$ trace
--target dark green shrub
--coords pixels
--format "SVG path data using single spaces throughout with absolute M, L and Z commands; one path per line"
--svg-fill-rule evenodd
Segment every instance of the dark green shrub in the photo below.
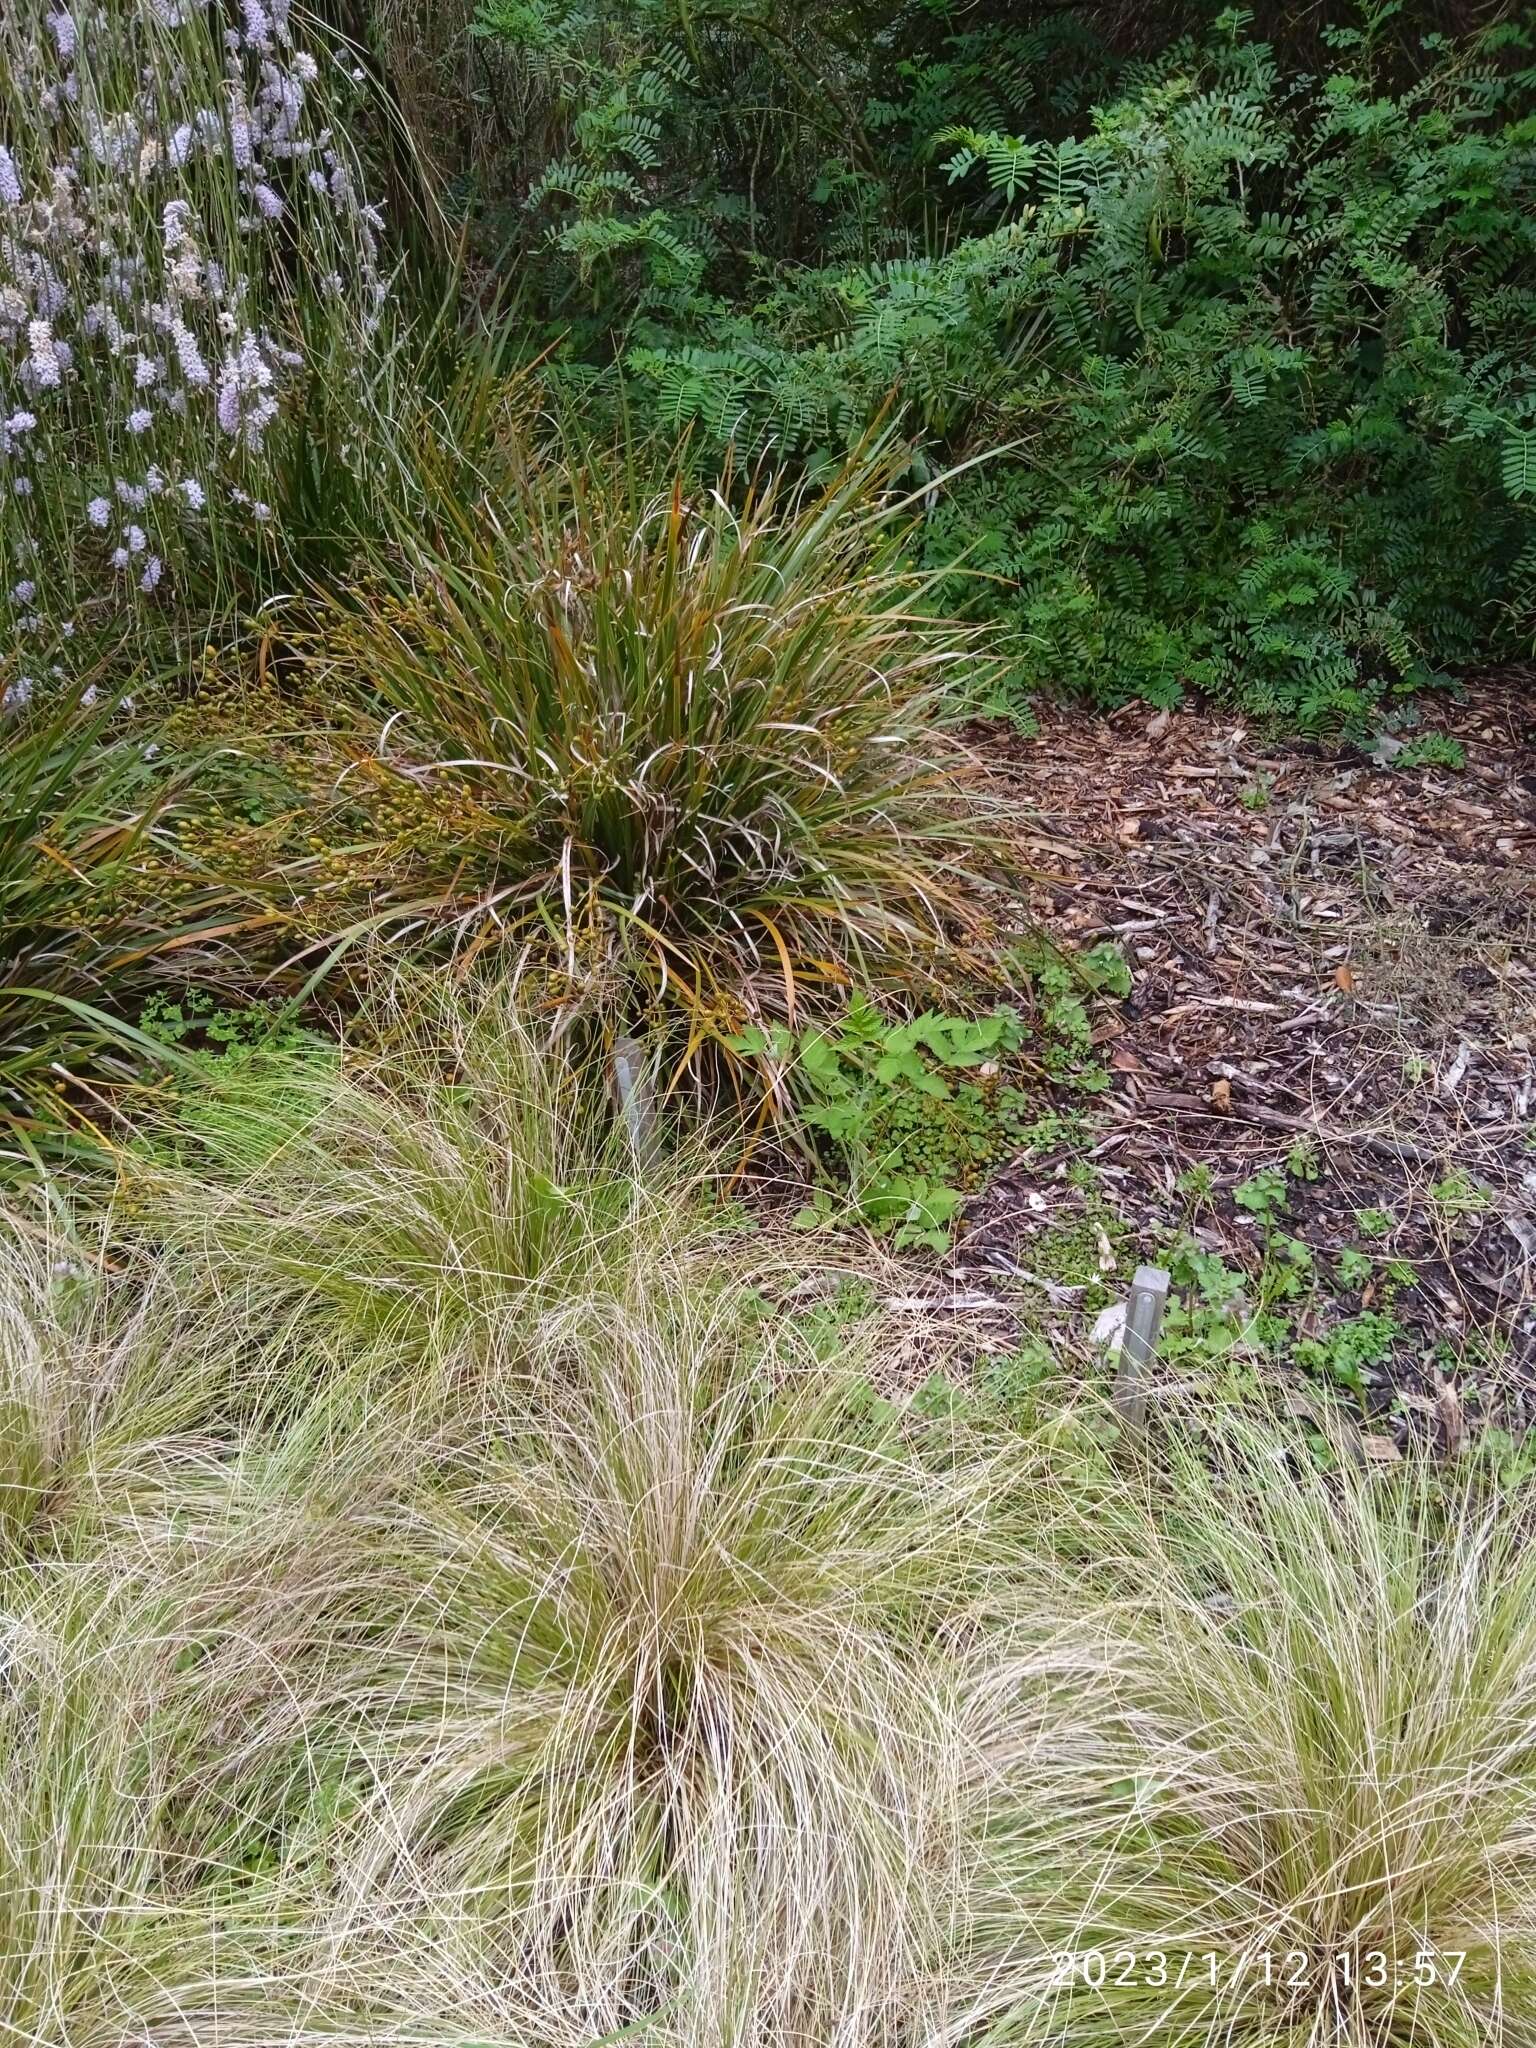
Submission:
M 851 72 L 864 96 L 857 136 L 825 151 L 808 193 L 815 234 L 790 221 L 781 187 L 805 168 L 789 149 L 786 110 L 768 153 L 781 173 L 773 214 L 739 220 L 741 166 L 724 144 L 719 79 L 653 66 L 654 106 L 629 128 L 593 97 L 569 117 L 593 153 L 581 178 L 564 161 L 533 187 L 535 209 L 554 205 L 546 260 L 581 273 L 594 315 L 568 331 L 589 363 L 616 347 L 626 387 L 671 431 L 690 428 L 701 451 L 829 463 L 895 395 L 917 485 L 985 456 L 932 495 L 920 545 L 927 568 L 966 565 L 947 597 L 1001 615 L 1013 629 L 1014 681 L 1004 703 L 1041 684 L 1167 702 L 1191 687 L 1309 728 L 1361 725 L 1380 693 L 1520 643 L 1536 590 L 1530 511 L 1536 500 L 1536 127 L 1527 32 L 1510 24 L 1464 40 L 1406 37 L 1385 8 L 1320 37 L 1326 70 L 1287 71 L 1235 10 L 1153 59 L 1123 62 L 1070 17 L 937 32 L 888 7 Z M 633 49 L 671 47 L 670 9 L 629 15 Z M 859 233 L 845 236 L 836 209 L 856 189 Z

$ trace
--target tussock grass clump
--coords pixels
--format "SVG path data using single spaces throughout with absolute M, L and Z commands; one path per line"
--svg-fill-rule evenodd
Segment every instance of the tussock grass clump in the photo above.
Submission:
M 691 1168 L 685 1154 L 642 1177 L 592 1065 L 534 1028 L 506 989 L 484 984 L 469 994 L 411 977 L 370 1015 L 380 1039 L 373 1050 L 342 1056 L 325 1044 L 262 1052 L 212 1068 L 172 1121 L 124 1160 L 123 1196 L 149 1241 L 187 1261 L 187 1286 L 205 1291 L 202 1312 L 243 1333 L 255 1357 L 307 1361 L 307 1373 L 393 1368 L 404 1392 L 446 1382 L 467 1368 L 507 1370 L 517 1364 L 540 1318 L 563 1300 L 600 1297 L 607 1276 L 637 1259 L 675 1276 L 680 1251 L 698 1233 L 686 1200 Z
M 683 2048 L 1007 2048 L 1137 2041 L 1159 2048 L 1463 2048 L 1527 2038 L 1536 2004 L 1536 1577 L 1528 1495 L 1483 1496 L 1441 1468 L 1319 1470 L 1281 1426 L 1219 1418 L 1131 1452 L 1089 1411 L 1006 1429 L 980 1401 L 881 1401 L 879 1315 L 828 1331 L 773 1302 L 783 1265 L 770 1243 L 750 1260 L 689 1210 L 687 1171 L 641 1173 L 569 1061 L 548 1056 L 504 990 L 382 1019 L 383 1049 L 363 1060 L 295 1048 L 233 1060 L 125 1162 L 121 1213 L 90 1259 L 41 1206 L 9 1219 L 0 1262 L 0 1772 L 5 1780 L 0 2008 L 21 2036 L 88 2048 L 125 2039 L 571 2048 L 627 2037 Z
M 215 1331 L 186 1319 L 162 1277 L 141 1270 L 127 1286 L 114 1282 L 105 1267 L 112 1255 L 110 1236 L 87 1216 L 74 1235 L 50 1206 L 0 1206 L 0 1594 L 13 1570 L 22 1578 L 53 1563 L 92 1558 L 120 1566 L 177 1497 L 177 1477 L 212 1463 L 220 1447 L 208 1439 L 228 1392 L 228 1359 Z
M 1093 1569 L 1075 1599 L 1106 1590 L 1089 1638 L 1102 1671 L 1091 1716 L 1079 1724 L 1097 1768 L 1098 1797 L 1076 1806 L 1030 1806 L 1025 1773 L 1012 1842 L 1018 1884 L 1006 1908 L 1036 1947 L 1038 1976 L 1000 2036 L 1088 2043 L 1336 2044 L 1452 2048 L 1527 2036 L 1536 2008 L 1536 1577 L 1527 1508 L 1512 1500 L 1483 1501 L 1431 1472 L 1316 1471 L 1279 1432 L 1222 1425 L 1212 1440 L 1174 1452 L 1163 1496 L 1127 1489 L 1093 1546 Z
M 576 1305 L 547 1325 L 533 1373 L 482 1404 L 478 1426 L 418 1493 L 372 1515 L 360 1532 L 367 1625 L 331 1680 L 371 1779 L 337 1864 L 354 1916 L 339 1950 L 366 1950 L 381 1926 L 399 1939 L 394 1996 L 447 2000 L 476 2038 L 592 2041 L 637 2026 L 664 2042 L 875 2042 L 927 2037 L 963 1948 L 963 1909 L 979 1844 L 967 1829 L 975 1730 L 970 1666 L 1029 1570 L 1006 1512 L 1029 1458 L 876 1418 L 858 1398 L 857 1365 L 830 1375 L 742 1313 L 740 1299 L 657 1292 L 639 1282 L 622 1302 Z
M 926 584 L 906 571 L 867 464 L 814 499 L 763 485 L 734 510 L 719 493 L 676 486 L 653 494 L 636 466 L 568 458 L 516 461 L 473 504 L 443 507 L 433 540 L 383 562 L 363 598 L 329 603 L 311 657 L 328 691 L 357 699 L 379 748 L 404 777 L 456 795 L 463 809 L 453 866 L 384 894 L 375 921 L 425 926 L 465 947 L 528 947 L 559 989 L 632 1021 L 659 1015 L 677 1022 L 684 1059 L 721 1045 L 753 1018 L 788 1015 L 859 976 L 905 978 L 931 964 L 945 936 L 976 920 L 981 806 L 962 784 L 941 700 L 987 663 L 974 631 L 931 615 Z
M 215 1809 L 196 1803 L 197 1779 L 219 1755 L 218 1731 L 188 1665 L 197 1650 L 169 1581 L 157 1587 L 111 1571 L 74 1570 L 5 1578 L 0 1623 L 6 1682 L 0 1690 L 0 2026 L 12 2041 L 89 2048 L 132 2039 L 164 2048 L 298 2040 L 276 2017 L 272 1908 L 244 1870 L 224 1860 Z

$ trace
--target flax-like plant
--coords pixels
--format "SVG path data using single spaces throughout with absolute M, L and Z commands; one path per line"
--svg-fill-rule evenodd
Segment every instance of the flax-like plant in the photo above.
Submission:
M 656 491 L 637 462 L 568 459 L 512 462 L 472 504 L 444 507 L 431 540 L 382 561 L 364 593 L 326 602 L 311 656 L 327 693 L 357 702 L 363 729 L 401 776 L 455 796 L 462 810 L 448 865 L 383 893 L 373 922 L 428 930 L 468 950 L 531 948 L 558 992 L 630 1021 L 671 1016 L 686 1064 L 703 1046 L 716 1050 L 751 1021 L 794 1016 L 861 978 L 921 977 L 949 939 L 981 920 L 984 808 L 945 724 L 988 659 L 974 631 L 931 614 L 928 585 L 902 568 L 899 525 L 881 505 L 881 472 L 864 461 L 816 497 L 761 484 L 739 503 L 680 482 Z
M 76 1071 L 122 1080 L 152 1047 L 134 1027 L 133 1016 L 166 956 L 215 930 L 239 924 L 215 890 L 205 888 L 158 844 L 177 779 L 154 765 L 155 750 L 113 724 L 114 703 L 90 690 L 77 700 L 0 712 L 0 1162 L 33 1158 L 56 1141 L 74 1109 L 87 1118 L 91 1108 L 68 1090 Z
M 1197 1444 L 1180 1447 L 1149 1487 L 1128 1486 L 1085 1538 L 1092 1566 L 1067 1585 L 1085 1687 L 1066 1700 L 1045 1745 L 1003 1734 L 994 1763 L 1014 1791 L 995 1806 L 994 1848 L 1006 1877 L 979 1919 L 1003 1964 L 972 2017 L 978 2039 L 1098 2045 L 1135 2039 L 1157 2048 L 1456 2048 L 1528 2038 L 1536 2005 L 1536 1561 L 1530 1548 L 1529 1503 L 1485 1499 L 1431 1471 L 1315 1470 L 1278 1431 L 1225 1424 Z M 1071 1752 L 1080 1768 L 1058 1783 L 1058 1759 Z

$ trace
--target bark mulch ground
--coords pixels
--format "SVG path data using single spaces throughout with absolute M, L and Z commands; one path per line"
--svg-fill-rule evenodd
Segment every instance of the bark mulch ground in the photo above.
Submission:
M 1113 938 L 1134 968 L 1134 992 L 1100 1031 L 1113 1086 L 1093 1103 L 1095 1181 L 1126 1229 L 1111 1253 L 1120 1269 L 1171 1229 L 1186 1230 L 1228 1262 L 1251 1267 L 1261 1255 L 1262 1226 L 1231 1194 L 1263 1167 L 1291 1157 L 1284 1227 L 1329 1261 L 1350 1246 L 1413 1272 L 1393 1311 L 1437 1357 L 1410 1398 L 1438 1399 L 1473 1352 L 1519 1409 L 1536 1387 L 1536 681 L 1524 673 L 1491 675 L 1423 706 L 1423 726 L 1464 749 L 1465 766 L 1413 765 L 1412 731 L 1382 740 L 1372 752 L 1266 739 L 1221 712 L 1124 710 L 1102 717 L 1046 708 L 1034 737 L 988 727 L 977 746 L 1018 811 L 1019 850 L 1038 874 L 1029 911 L 1058 940 L 1076 946 Z M 954 1264 L 957 1289 L 1007 1273 L 1027 1287 L 1034 1251 L 1073 1199 L 1089 1208 L 1078 1145 L 1010 1167 L 974 1205 Z

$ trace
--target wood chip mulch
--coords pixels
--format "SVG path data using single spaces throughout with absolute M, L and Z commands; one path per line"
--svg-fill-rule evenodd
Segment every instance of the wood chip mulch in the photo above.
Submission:
M 1037 876 L 1028 912 L 1055 939 L 1075 947 L 1113 938 L 1135 970 L 1134 992 L 1100 1033 L 1113 1089 L 1093 1105 L 1107 1120 L 1093 1154 L 1106 1193 L 1139 1241 L 1183 1227 L 1231 1262 L 1254 1264 L 1261 1228 L 1231 1197 L 1233 1188 L 1295 1149 L 1316 1151 L 1316 1179 L 1290 1177 L 1285 1228 L 1327 1257 L 1351 1245 L 1414 1270 L 1393 1311 L 1463 1364 L 1471 1344 L 1536 1388 L 1536 688 L 1536 674 L 1503 672 L 1422 705 L 1423 731 L 1449 735 L 1465 750 L 1465 768 L 1402 765 L 1396 751 L 1415 736 L 1401 729 L 1373 751 L 1266 739 L 1220 711 L 1124 709 L 1107 717 L 1048 707 L 1033 738 L 990 727 L 974 736 L 993 776 L 1019 810 L 1018 850 Z M 1020 1162 L 974 1206 L 959 1271 L 1030 1271 L 1029 1243 L 1067 1199 L 1066 1155 Z M 1189 1168 L 1208 1167 L 1215 1199 L 1190 1206 Z

